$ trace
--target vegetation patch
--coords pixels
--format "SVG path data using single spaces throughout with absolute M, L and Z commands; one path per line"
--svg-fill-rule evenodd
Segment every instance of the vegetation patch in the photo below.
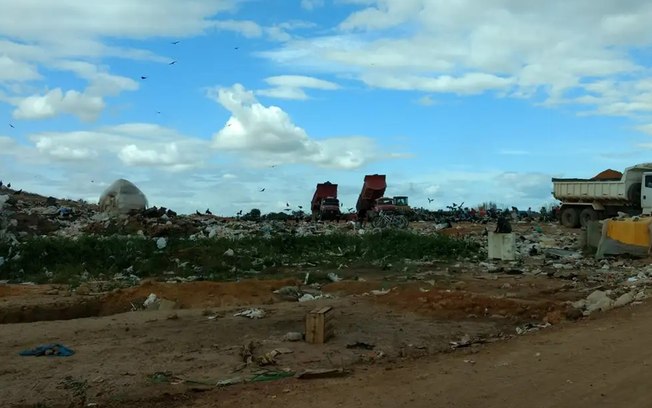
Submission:
M 480 245 L 470 241 L 438 235 L 420 235 L 407 231 L 388 230 L 364 235 L 340 234 L 305 236 L 281 234 L 269 238 L 253 237 L 238 239 L 221 238 L 193 240 L 176 238 L 167 239 L 165 248 L 159 249 L 155 240 L 141 237 L 103 237 L 90 235 L 74 238 L 52 237 L 37 237 L 28 239 L 13 247 L 0 243 L 0 255 L 6 259 L 0 270 L 0 279 L 12 282 L 59 283 L 73 284 L 90 279 L 112 279 L 132 277 L 192 277 L 207 280 L 232 280 L 244 274 L 272 273 L 282 267 L 336 267 L 340 265 L 381 265 L 409 260 L 452 260 L 480 255 Z

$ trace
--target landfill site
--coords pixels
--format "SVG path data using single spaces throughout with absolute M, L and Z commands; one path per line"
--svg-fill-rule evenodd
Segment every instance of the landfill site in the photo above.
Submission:
M 6 185 L 0 187 L 0 375 L 2 407 L 172 407 L 257 406 L 275 407 L 402 406 L 483 406 L 617 406 L 626 396 L 633 406 L 649 406 L 649 398 L 632 400 L 631 384 L 645 375 L 652 361 L 647 345 L 650 336 L 652 268 L 649 261 L 651 227 L 646 193 L 652 165 L 643 163 L 620 172 L 609 171 L 590 179 L 554 179 L 550 182 L 559 206 L 546 210 L 450 207 L 439 211 L 409 208 L 409 197 L 391 197 L 391 179 L 382 175 L 365 176 L 355 211 L 343 211 L 337 197 L 337 183 L 318 183 L 308 211 L 276 218 L 253 212 L 228 218 L 205 211 L 179 215 L 173 209 L 149 207 L 145 193 L 127 180 L 117 180 L 93 203 L 47 197 Z

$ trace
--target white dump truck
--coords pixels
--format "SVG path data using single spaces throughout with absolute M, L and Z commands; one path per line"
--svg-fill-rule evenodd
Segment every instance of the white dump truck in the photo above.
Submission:
M 619 179 L 571 179 L 553 178 L 553 196 L 561 202 L 559 216 L 561 224 L 570 228 L 584 227 L 591 221 L 608 218 L 614 216 L 620 211 L 632 215 L 648 214 L 652 213 L 652 163 L 644 163 L 627 168 Z

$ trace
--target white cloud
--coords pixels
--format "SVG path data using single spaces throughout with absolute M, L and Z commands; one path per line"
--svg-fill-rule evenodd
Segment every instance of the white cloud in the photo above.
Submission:
M 142 148 L 134 144 L 129 144 L 121 149 L 118 156 L 123 163 L 130 166 L 154 166 L 152 167 L 166 166 L 170 169 L 175 171 L 188 169 L 194 167 L 194 157 L 189 154 L 185 155 L 179 151 L 176 143 L 172 142 L 164 145 L 161 150 Z
M 284 66 L 309 69 L 313 72 L 345 74 L 374 88 L 445 93 L 471 94 L 489 91 L 520 98 L 545 97 L 548 105 L 567 103 L 585 105 L 598 114 L 633 116 L 652 111 L 651 89 L 643 89 L 649 81 L 649 71 L 631 50 L 652 46 L 652 27 L 648 23 L 652 15 L 652 3 L 640 0 L 621 2 L 598 0 L 523 2 L 496 0 L 481 2 L 442 0 L 340 0 L 336 3 L 354 4 L 361 7 L 338 24 L 339 33 L 292 40 L 277 49 L 258 54 Z
M 236 32 L 248 38 L 256 38 L 262 36 L 263 30 L 261 26 L 256 23 L 252 21 L 246 20 L 223 20 L 214 22 L 214 27 L 218 29 Z
M 309 98 L 304 89 L 335 90 L 341 88 L 335 83 L 308 76 L 292 75 L 283 75 L 281 76 L 275 76 L 264 79 L 273 88 L 259 90 L 255 93 L 260 95 L 282 99 L 287 99 L 304 100 Z
M 642 132 L 647 134 L 652 135 L 652 124 L 647 124 L 643 125 L 640 125 L 636 127 L 636 129 Z
M 0 83 L 4 81 L 23 81 L 39 79 L 40 75 L 35 66 L 9 57 L 5 55 L 0 55 Z
M 318 140 L 311 139 L 305 130 L 294 124 L 288 114 L 277 106 L 264 106 L 257 101 L 253 92 L 247 90 L 239 83 L 232 87 L 218 89 L 212 97 L 232 114 L 225 126 L 214 135 L 214 146 L 219 150 L 247 153 L 257 164 L 296 163 L 306 163 L 326 167 L 349 169 L 357 168 L 374 160 L 391 157 L 380 152 L 373 139 L 365 137 L 343 137 Z
M 410 91 L 445 92 L 461 94 L 476 94 L 491 89 L 503 89 L 509 86 L 513 81 L 509 78 L 502 78 L 494 75 L 478 73 L 471 73 L 456 77 L 445 75 L 436 77 L 416 76 L 398 76 L 386 74 L 365 74 L 361 77 L 362 81 L 371 86 L 380 88 Z
M 324 0 L 301 0 L 301 6 L 303 9 L 310 10 L 310 11 L 324 6 Z
M 64 93 L 60 88 L 56 88 L 43 95 L 35 95 L 24 98 L 17 103 L 17 107 L 13 112 L 13 117 L 17 119 L 44 119 L 53 117 L 63 113 L 74 115 L 85 121 L 90 121 L 96 119 L 105 106 L 104 102 L 101 97 L 93 96 L 73 90 L 69 90 Z
M 118 161 L 117 165 L 124 165 L 134 167 L 154 167 L 166 170 L 180 170 L 200 166 L 207 156 L 206 149 L 208 143 L 199 139 L 190 138 L 182 135 L 173 130 L 157 125 L 133 123 L 101 128 L 91 131 L 57 132 L 47 132 L 35 134 L 30 137 L 38 151 L 45 156 L 58 161 L 81 161 L 92 159 L 106 163 Z
M 117 95 L 124 91 L 137 89 L 139 85 L 129 78 L 113 75 L 105 68 L 99 68 L 98 64 L 102 58 L 111 57 L 169 62 L 169 58 L 159 56 L 148 50 L 104 44 L 107 39 L 132 39 L 141 40 L 153 37 L 171 37 L 176 39 L 198 35 L 215 26 L 214 16 L 221 12 L 232 10 L 238 5 L 236 0 L 189 0 L 182 2 L 174 0 L 159 0 L 155 2 L 136 3 L 128 0 L 117 0 L 101 5 L 69 0 L 54 3 L 35 0 L 20 1 L 0 0 L 0 68 L 0 85 L 11 93 L 2 98 L 17 107 L 13 116 L 18 119 L 40 119 L 49 118 L 62 114 L 73 114 L 84 120 L 93 120 L 99 116 L 105 105 L 104 97 Z M 70 71 L 89 82 L 84 91 L 71 90 L 63 91 L 64 87 L 51 81 L 46 88 L 54 88 L 45 94 L 41 91 L 22 92 L 14 83 L 18 81 L 44 80 L 39 71 L 39 67 Z M 251 29 L 247 26 L 243 29 L 247 34 Z

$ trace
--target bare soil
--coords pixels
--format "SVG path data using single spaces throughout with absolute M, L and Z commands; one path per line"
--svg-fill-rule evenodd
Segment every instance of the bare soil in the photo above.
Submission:
M 216 382 L 236 378 L 245 378 L 263 370 L 285 370 L 296 372 L 308 368 L 345 367 L 354 370 L 356 376 L 343 380 L 318 380 L 318 388 L 369 380 L 360 373 L 369 372 L 375 380 L 430 360 L 434 356 L 452 352 L 451 343 L 463 339 L 471 343 L 503 342 L 513 337 L 517 326 L 548 320 L 556 324 L 561 322 L 566 300 L 585 297 L 562 281 L 532 276 L 479 276 L 464 274 L 451 277 L 437 271 L 422 275 L 418 281 L 401 281 L 401 277 L 370 271 L 363 274 L 365 281 L 340 281 L 321 288 L 333 298 L 301 303 L 287 301 L 272 292 L 279 287 L 299 284 L 295 279 L 242 281 L 229 283 L 197 282 L 178 284 L 147 282 L 137 287 L 88 296 L 71 294 L 61 287 L 13 285 L 0 286 L 0 321 L 4 323 L 0 340 L 0 399 L 6 407 L 46 406 L 53 407 L 95 403 L 99 406 L 158 406 L 163 395 L 170 399 L 166 406 L 213 406 L 197 392 L 207 392 L 235 401 L 241 391 L 250 406 L 254 406 L 254 392 L 296 395 L 293 389 L 303 387 L 293 378 L 260 385 L 235 385 L 214 392 Z M 323 305 L 333 306 L 335 316 L 335 336 L 323 345 L 284 341 L 287 332 L 303 332 L 306 312 Z M 19 351 L 47 343 L 61 343 L 76 351 L 72 357 L 21 357 Z M 274 365 L 262 367 L 254 362 L 246 366 L 240 353 L 242 346 L 250 343 L 254 359 L 274 350 L 287 349 L 292 353 L 276 355 Z M 151 292 L 178 305 L 177 310 L 131 311 L 134 305 L 141 304 Z M 251 305 L 265 310 L 266 317 L 259 319 L 232 316 Z M 70 381 L 89 386 L 81 391 L 70 385 Z M 479 351 L 481 344 L 472 344 L 464 350 Z M 385 295 L 373 295 L 371 290 L 391 290 Z M 403 374 L 397 375 L 394 380 L 403 383 Z M 333 399 L 344 401 L 336 390 Z M 259 400 L 261 404 L 269 404 L 266 397 Z

